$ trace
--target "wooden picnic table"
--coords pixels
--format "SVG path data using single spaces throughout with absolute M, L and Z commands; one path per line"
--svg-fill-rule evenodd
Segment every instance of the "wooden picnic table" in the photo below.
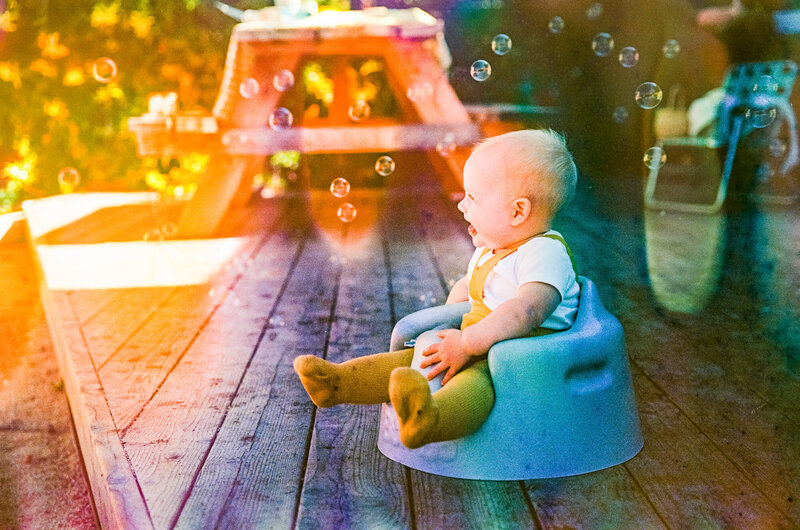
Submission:
M 341 201 L 320 190 L 255 202 L 240 215 L 227 217 L 218 238 L 203 240 L 142 240 L 142 234 L 179 218 L 181 211 L 148 195 L 68 195 L 26 204 L 26 214 L 43 283 L 41 290 L 99 517 L 106 528 L 345 528 L 562 528 L 784 528 L 800 526 L 800 474 L 799 339 L 796 326 L 800 309 L 800 241 L 785 235 L 800 233 L 797 210 L 774 208 L 729 215 L 715 294 L 694 315 L 669 311 L 657 302 L 648 281 L 646 240 L 658 226 L 643 227 L 639 185 L 611 200 L 582 185 L 576 201 L 556 222 L 577 255 L 583 273 L 595 281 L 608 308 L 619 317 L 625 330 L 645 442 L 642 452 L 624 465 L 580 476 L 546 480 L 495 482 L 449 479 L 411 470 L 385 458 L 377 449 L 379 406 L 341 406 L 318 410 L 307 397 L 291 367 L 296 355 L 311 353 L 337 361 L 386 349 L 393 322 L 411 311 L 443 302 L 449 285 L 464 272 L 472 248 L 464 222 L 433 174 L 413 171 L 414 160 L 406 160 L 382 189 L 350 192 L 359 213 L 353 224 L 340 223 L 334 214 Z M 691 255 L 691 240 L 672 246 L 672 253 Z
M 214 233 L 229 207 L 241 207 L 248 199 L 253 176 L 260 171 L 268 154 L 283 150 L 295 150 L 305 153 L 345 153 L 426 150 L 439 169 L 443 185 L 450 191 L 461 191 L 461 172 L 470 145 L 480 138 L 479 128 L 470 117 L 448 81 L 442 21 L 417 8 L 396 10 L 380 7 L 357 11 L 328 11 L 302 18 L 274 18 L 240 23 L 234 27 L 227 54 L 224 77 L 212 115 L 172 115 L 150 114 L 129 119 L 129 128 L 136 133 L 138 155 L 150 157 L 173 157 L 198 151 L 213 155 L 191 202 L 178 222 L 179 233 L 186 237 L 204 237 Z M 347 112 L 353 101 L 346 72 L 352 58 L 374 58 L 385 62 L 391 91 L 400 108 L 398 117 L 371 117 L 355 123 Z M 303 118 L 303 93 L 293 91 L 281 92 L 273 88 L 273 77 L 284 69 L 291 72 L 303 91 L 303 65 L 320 57 L 333 60 L 333 98 L 327 119 Z M 296 123 L 291 127 L 274 130 L 267 125 L 268 117 L 279 107 L 289 108 Z M 261 89 L 245 98 L 239 88 L 248 78 L 256 81 Z M 437 153 L 435 147 L 449 136 L 455 150 L 445 157 Z M 428 88 L 415 97 L 409 91 L 423 85 Z

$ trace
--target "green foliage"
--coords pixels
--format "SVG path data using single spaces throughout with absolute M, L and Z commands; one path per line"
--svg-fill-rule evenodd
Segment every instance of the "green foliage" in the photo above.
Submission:
M 60 192 L 57 176 L 62 167 L 73 166 L 81 173 L 81 189 L 145 189 L 145 176 L 153 165 L 136 157 L 134 137 L 127 129 L 127 118 L 147 112 L 147 96 L 149 92 L 177 91 L 181 110 L 211 109 L 220 85 L 227 45 L 234 22 L 207 4 L 194 0 L 138 0 L 37 2 L 28 0 L 8 2 L 8 10 L 0 15 L 0 213 L 16 207 L 21 200 Z M 93 64 L 104 56 L 116 63 L 117 75 L 107 83 L 93 78 Z

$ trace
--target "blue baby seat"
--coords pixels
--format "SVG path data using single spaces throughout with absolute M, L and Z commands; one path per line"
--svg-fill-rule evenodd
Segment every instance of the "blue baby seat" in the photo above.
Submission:
M 545 336 L 514 339 L 496 343 L 487 355 L 495 393 L 495 404 L 487 420 L 477 432 L 457 440 L 429 444 L 418 449 L 408 449 L 399 441 L 397 417 L 390 403 L 383 404 L 378 444 L 380 451 L 389 458 L 414 469 L 449 477 L 490 480 L 516 480 L 567 476 L 590 472 L 625 462 L 637 454 L 643 445 L 622 329 L 619 321 L 604 308 L 594 285 L 588 278 L 580 277 L 581 293 L 576 321 L 569 330 Z M 433 328 L 458 328 L 462 315 L 469 310 L 469 302 L 424 309 L 401 319 L 393 329 L 391 351 L 402 348 L 405 342 L 416 338 L 413 367 L 424 374 L 432 368 L 420 369 L 421 351 L 438 339 Z M 430 382 L 432 393 L 441 388 L 441 374 Z

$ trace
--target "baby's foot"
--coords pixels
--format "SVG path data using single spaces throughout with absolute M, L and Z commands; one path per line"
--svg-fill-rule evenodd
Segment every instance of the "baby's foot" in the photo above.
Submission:
M 311 399 L 318 407 L 325 408 L 338 404 L 337 394 L 339 389 L 340 376 L 336 373 L 337 365 L 313 355 L 301 355 L 294 360 L 294 369 Z
M 412 368 L 406 367 L 401 367 L 393 370 L 390 377 L 389 390 L 390 399 L 399 420 L 399 433 L 402 443 L 409 448 L 414 449 L 426 444 L 426 439 L 433 434 L 437 425 L 439 412 L 438 407 L 432 397 L 428 383 L 424 376 Z

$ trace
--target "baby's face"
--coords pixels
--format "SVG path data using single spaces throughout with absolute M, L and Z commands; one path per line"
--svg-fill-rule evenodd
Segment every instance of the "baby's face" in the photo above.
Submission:
M 512 206 L 513 197 L 509 197 L 505 167 L 502 158 L 493 148 L 471 155 L 464 166 L 464 181 L 465 197 L 458 204 L 458 208 L 470 224 L 468 229 L 473 243 L 476 247 L 486 246 L 492 249 L 503 248 L 516 242 L 517 235 L 511 224 Z

